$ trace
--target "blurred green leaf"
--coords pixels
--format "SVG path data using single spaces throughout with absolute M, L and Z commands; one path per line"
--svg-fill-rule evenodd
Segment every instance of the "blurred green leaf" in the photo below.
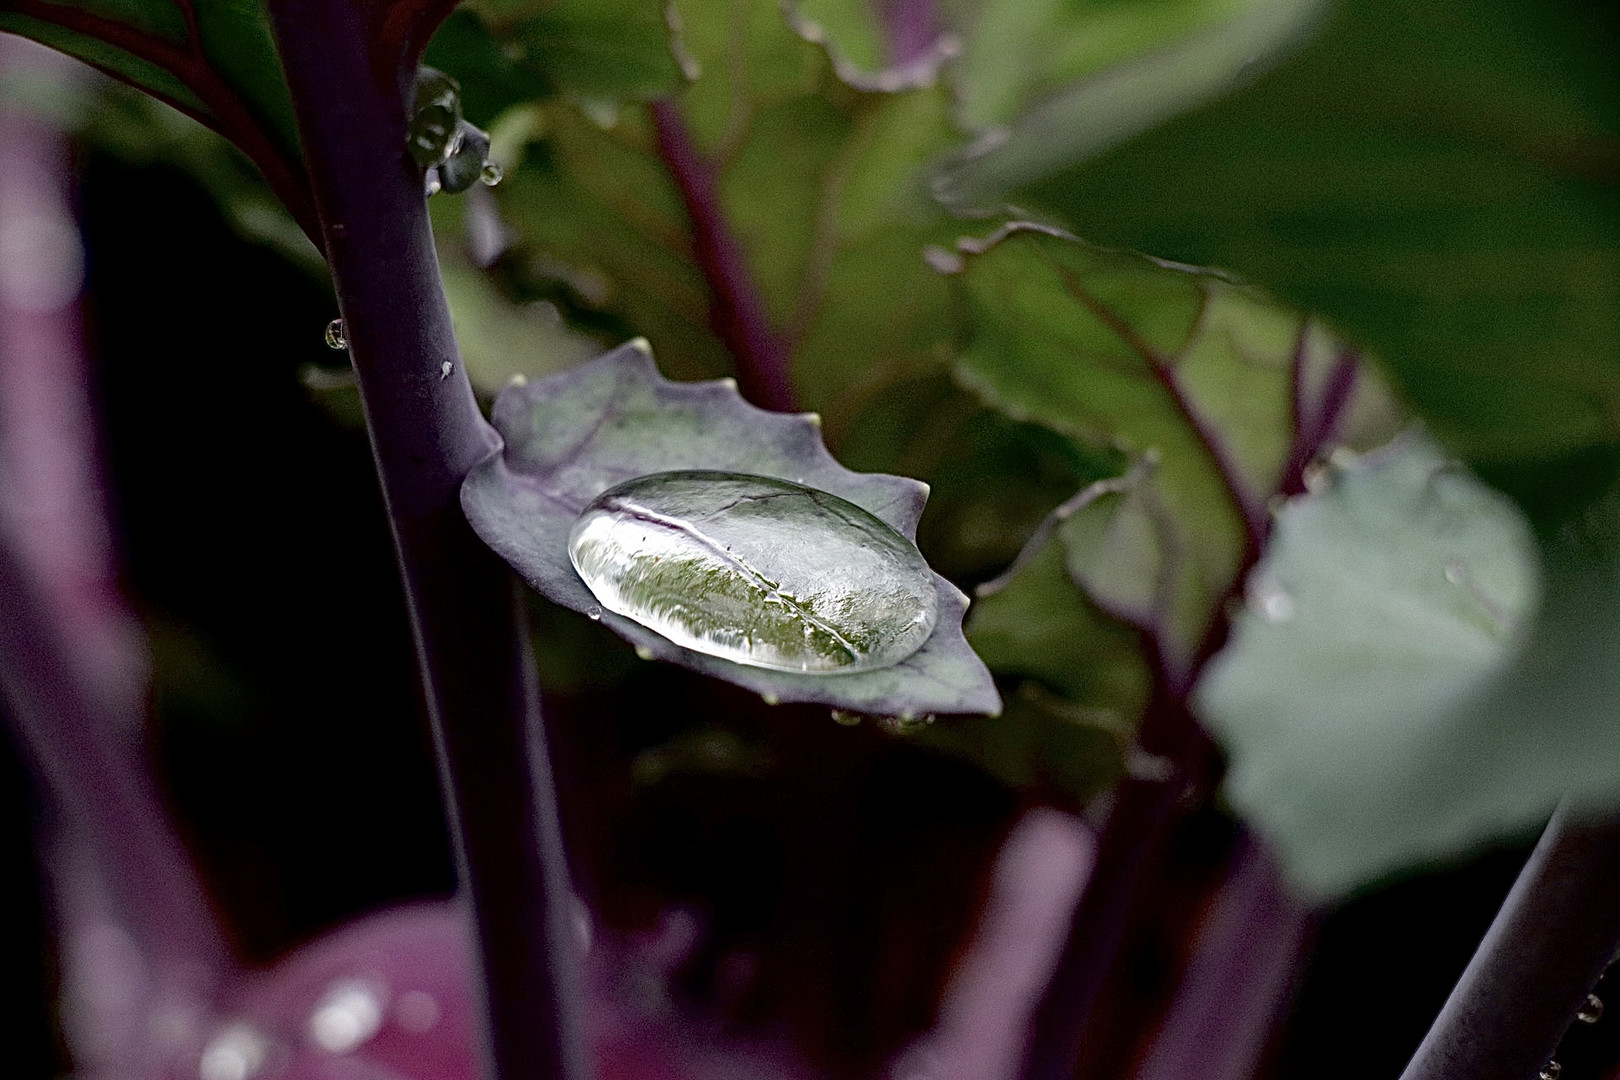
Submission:
M 1620 394 L 1620 191 L 1620 69 L 1612 8 L 1577 1 L 1346 0 L 1333 10 L 1324 34 L 1277 69 L 1224 100 L 1171 122 L 1019 196 L 1082 226 L 1089 239 L 1241 272 L 1301 309 L 1317 311 L 1379 354 L 1438 434 L 1476 463 L 1547 461 L 1540 482 L 1557 484 L 1566 455 L 1617 442 L 1615 416 Z
M 553 93 L 612 101 L 648 99 L 674 90 L 684 78 L 665 5 L 657 0 L 473 0 L 462 15 L 448 22 L 438 36 L 436 58 L 467 85 L 478 83 L 480 64 L 493 64 L 493 73 L 503 73 L 509 91 L 518 94 L 537 83 Z M 509 105 L 520 99 L 514 95 L 503 103 Z
M 267 178 L 277 195 L 308 230 L 315 218 L 303 177 L 296 125 L 265 8 L 256 0 L 83 0 L 70 4 L 33 0 L 9 0 L 0 11 L 0 30 L 18 33 L 65 52 L 138 87 L 219 131 L 243 150 Z
M 1070 574 L 1107 612 L 1149 632 L 1172 685 L 1189 676 L 1221 600 L 1266 533 L 1268 501 L 1277 493 L 1297 489 L 1310 462 L 1336 442 L 1376 443 L 1392 432 L 1394 412 L 1375 371 L 1318 325 L 1217 274 L 1097 248 L 1051 230 L 1013 223 L 983 241 L 962 240 L 956 253 L 937 252 L 937 263 L 957 270 L 969 329 L 957 364 L 958 378 L 1007 415 L 1047 426 L 1075 440 L 1114 447 L 1138 460 L 1127 477 L 1092 488 L 1057 511 L 1051 524 L 1066 544 Z
M 1613 723 L 1612 703 L 1620 692 L 1620 642 L 1613 629 L 1620 602 L 1612 518 L 1604 518 L 1604 551 L 1582 554 L 1580 540 L 1563 539 L 1551 546 L 1548 598 L 1540 617 L 1530 621 L 1541 592 L 1538 552 L 1527 522 L 1509 500 L 1485 486 L 1425 437 L 1410 436 L 1335 472 L 1323 490 L 1290 501 L 1278 516 L 1274 541 L 1247 585 L 1247 604 L 1235 620 L 1231 644 L 1210 663 L 1195 697 L 1195 708 L 1231 752 L 1227 791 L 1237 807 L 1275 839 L 1294 877 L 1318 895 L 1340 892 L 1417 861 L 1449 856 L 1514 829 L 1533 827 L 1566 791 L 1614 793 L 1620 773 L 1620 731 Z
M 462 487 L 462 504 L 476 532 L 536 589 L 556 604 L 597 617 L 644 652 L 752 690 L 769 700 L 815 702 L 855 712 L 911 718 L 933 713 L 996 713 L 1001 706 L 988 672 L 961 635 L 967 598 L 937 574 L 938 623 L 920 649 L 893 666 L 838 674 L 805 674 L 746 666 L 679 646 L 634 621 L 605 610 L 575 571 L 568 553 L 569 530 L 590 501 L 616 483 L 652 473 L 700 469 L 778 477 L 836 495 L 875 515 L 908 538 L 913 536 L 926 496 L 925 485 L 895 476 L 849 472 L 830 457 L 812 418 L 760 411 L 742 400 L 733 383 L 675 384 L 660 378 L 643 343 L 637 342 L 546 381 L 510 385 L 495 402 L 492 419 L 505 442 L 504 449 L 475 467 Z

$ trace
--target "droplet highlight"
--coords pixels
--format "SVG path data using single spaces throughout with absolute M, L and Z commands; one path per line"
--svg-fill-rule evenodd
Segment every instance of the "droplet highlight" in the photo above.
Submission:
M 368 981 L 356 979 L 344 979 L 330 984 L 308 1019 L 308 1032 L 311 1040 L 328 1052 L 336 1054 L 349 1053 L 370 1040 L 382 1027 L 386 1005 L 381 988 Z
M 1594 994 L 1588 994 L 1585 1001 L 1577 1011 L 1576 1019 L 1585 1024 L 1595 1024 L 1601 1019 L 1604 1009 L 1604 1002 Z
M 936 627 L 938 601 L 933 575 L 913 543 L 869 512 L 832 494 L 779 479 L 716 471 L 681 471 L 644 476 L 609 489 L 587 506 L 570 532 L 569 553 L 573 565 L 602 606 L 635 621 L 686 648 L 748 666 L 791 672 L 834 674 L 869 670 L 897 664 L 920 648 Z
M 1541 1068 L 1538 1075 L 1541 1080 L 1558 1080 L 1562 1073 L 1562 1065 L 1555 1060 L 1549 1059 Z
M 268 1061 L 271 1045 L 268 1035 L 251 1025 L 241 1021 L 224 1027 L 205 1046 L 198 1065 L 198 1080 L 251 1080 L 261 1072 Z
M 345 350 L 348 346 L 348 340 L 346 336 L 343 318 L 336 318 L 327 324 L 324 333 L 324 340 L 326 345 L 333 350 Z
M 482 184 L 488 187 L 493 187 L 498 185 L 504 177 L 504 173 L 502 169 L 497 163 L 486 161 L 481 168 L 479 179 Z

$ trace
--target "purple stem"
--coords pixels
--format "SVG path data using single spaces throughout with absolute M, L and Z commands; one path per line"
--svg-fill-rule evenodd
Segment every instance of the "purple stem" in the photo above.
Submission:
M 1290 894 L 1268 849 L 1249 834 L 1240 835 L 1230 870 L 1195 940 L 1194 951 L 1165 1018 L 1142 1065 L 1137 1069 L 1136 1080 L 1252 1080 L 1283 1012 L 1311 930 L 1310 910 Z
M 1523 1080 L 1534 1075 L 1553 1053 L 1579 1008 L 1620 947 L 1620 919 L 1614 899 L 1620 895 L 1620 817 L 1584 819 L 1565 804 L 1556 812 L 1463 975 L 1402 1076 L 1402 1080 Z
M 134 937 L 152 971 L 155 992 L 198 1003 L 235 971 L 235 961 L 145 766 L 142 738 L 145 662 L 138 629 L 116 588 L 111 535 L 99 489 L 94 416 L 80 341 L 81 252 L 67 187 L 70 166 L 68 140 L 60 131 L 0 104 L 0 142 L 11 148 L 0 160 L 0 230 L 15 257 L 0 276 L 0 540 L 0 688 L 24 749 L 65 821 L 64 847 L 84 847 L 112 904 L 111 915 Z M 60 73 L 65 62 L 42 48 L 11 37 L 0 41 L 0 65 L 41 79 Z M 80 914 L 82 896 L 60 900 L 68 921 Z M 60 865 L 59 888 L 71 888 L 70 877 Z
M 404 586 L 462 884 L 473 912 L 488 1029 L 486 1046 L 495 1075 L 510 1080 L 581 1080 L 589 1074 L 584 1046 L 580 978 L 569 883 L 529 641 L 514 577 L 476 537 L 460 512 L 459 489 L 465 474 L 499 445 L 478 407 L 457 350 L 439 275 L 420 173 L 406 153 L 406 106 L 414 58 L 373 54 L 362 5 L 342 0 L 270 0 L 269 9 L 298 122 L 305 160 L 353 359 Z
M 675 104 L 661 100 L 651 105 L 659 152 L 680 193 L 691 227 L 695 258 L 710 288 L 710 325 L 734 358 L 742 394 L 757 406 L 779 412 L 797 411 L 796 397 L 790 380 L 790 354 L 784 342 L 771 325 L 741 247 L 725 219 L 715 167 L 697 148 Z

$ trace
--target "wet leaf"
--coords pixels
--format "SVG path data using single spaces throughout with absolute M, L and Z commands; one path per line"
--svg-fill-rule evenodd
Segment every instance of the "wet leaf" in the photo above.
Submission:
M 1612 717 L 1618 659 L 1610 620 L 1619 593 L 1614 555 L 1583 563 L 1559 543 L 1544 611 L 1532 621 L 1541 593 L 1540 556 L 1526 520 L 1507 498 L 1485 486 L 1426 437 L 1410 436 L 1337 471 L 1323 490 L 1291 500 L 1279 513 L 1273 543 L 1247 583 L 1247 603 L 1234 622 L 1232 643 L 1210 663 L 1194 700 L 1199 715 L 1221 739 L 1232 757 L 1226 791 L 1236 806 L 1275 840 L 1292 874 L 1313 893 L 1334 894 L 1415 862 L 1458 854 L 1470 845 L 1537 823 L 1565 791 L 1620 790 L 1620 743 Z
M 936 260 L 956 269 L 970 325 L 956 371 L 963 382 L 1011 417 L 1044 425 L 1078 442 L 1115 447 L 1137 461 L 1127 476 L 1089 489 L 1057 511 L 1049 524 L 1064 544 L 1069 574 L 1104 611 L 1147 632 L 1173 685 L 1190 677 L 1202 642 L 1245 559 L 1265 539 L 1271 497 L 1301 488 L 1305 470 L 1317 456 L 1336 443 L 1377 444 L 1392 431 L 1395 411 L 1374 369 L 1325 329 L 1219 274 L 1100 249 L 1053 230 L 1014 223 L 982 241 L 964 240 Z
M 919 651 L 891 667 L 834 675 L 801 674 L 750 667 L 681 647 L 632 620 L 604 610 L 569 562 L 568 534 L 589 503 L 612 486 L 647 474 L 689 469 L 771 476 L 828 492 L 876 516 L 905 537 L 912 537 L 927 493 L 923 485 L 899 477 L 846 471 L 826 452 L 813 418 L 766 413 L 744 403 L 731 383 L 676 384 L 659 378 L 644 344 L 632 343 L 584 366 L 540 382 L 512 385 L 496 401 L 493 419 L 506 447 L 473 470 L 463 487 L 463 505 L 478 534 L 548 600 L 577 611 L 591 613 L 646 653 L 749 688 L 770 700 L 815 702 L 863 713 L 902 716 L 939 712 L 994 713 L 1000 706 L 987 671 L 962 637 L 960 625 L 967 598 L 935 574 L 938 626 Z

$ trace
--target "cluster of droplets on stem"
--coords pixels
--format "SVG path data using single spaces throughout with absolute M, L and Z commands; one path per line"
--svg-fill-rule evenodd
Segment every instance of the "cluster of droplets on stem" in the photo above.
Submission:
M 459 84 L 443 72 L 425 66 L 419 68 L 415 86 L 413 108 L 407 131 L 407 143 L 413 158 L 424 171 L 424 191 L 429 196 L 443 191 L 455 193 L 467 190 L 476 182 L 492 187 L 502 180 L 502 169 L 489 159 L 490 139 L 488 134 L 465 119 L 462 113 Z
M 832 675 L 870 670 L 899 663 L 922 647 L 932 633 L 938 617 L 938 595 L 932 573 L 913 543 L 870 512 L 826 492 L 774 478 L 716 471 L 682 471 L 646 475 L 610 488 L 586 506 L 571 531 L 568 547 L 570 562 L 603 608 L 629 619 L 684 648 L 751 667 L 803 674 Z

